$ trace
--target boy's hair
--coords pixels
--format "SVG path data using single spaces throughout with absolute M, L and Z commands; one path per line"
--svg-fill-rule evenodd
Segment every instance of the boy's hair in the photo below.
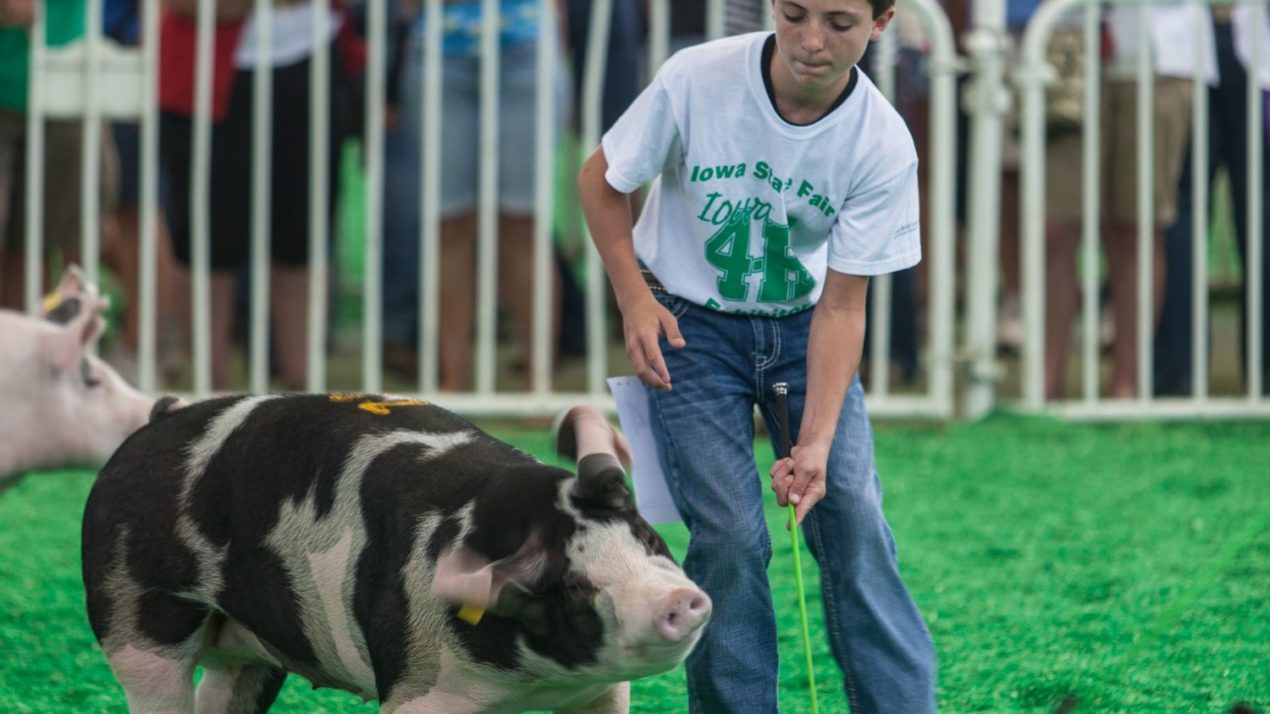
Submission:
M 894 7 L 896 3 L 896 0 L 870 0 L 870 4 L 872 9 L 873 18 L 875 19 L 883 14 L 888 10 Z
M 883 14 L 888 10 L 894 7 L 896 3 L 896 0 L 869 0 L 872 12 L 873 19 L 875 19 Z M 773 6 L 777 0 L 771 0 Z

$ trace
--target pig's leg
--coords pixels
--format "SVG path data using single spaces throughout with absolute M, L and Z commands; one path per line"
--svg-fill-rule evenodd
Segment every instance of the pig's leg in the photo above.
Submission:
M 116 678 L 124 689 L 130 711 L 134 714 L 188 714 L 194 711 L 194 693 L 193 688 L 194 658 L 182 656 L 180 652 L 167 656 L 141 649 L 129 644 L 109 655 L 109 664 Z M 184 644 L 180 649 L 189 649 Z
M 588 702 L 579 704 L 566 708 L 555 710 L 555 714 L 628 714 L 630 705 L 630 687 L 629 682 L 621 682 L 605 691 L 602 695 Z
M 205 635 L 208 618 L 206 611 L 191 603 L 168 596 L 151 593 L 149 597 L 135 600 L 137 619 L 146 623 L 149 631 L 162 630 L 165 641 L 177 644 L 157 647 L 150 638 L 140 632 L 122 633 L 123 646 L 109 649 L 108 660 L 112 670 L 126 694 L 130 711 L 134 714 L 188 714 L 194 711 L 193 673 L 205 644 Z M 113 633 L 106 640 L 113 640 L 117 636 Z
M 197 714 L 262 714 L 268 710 L 278 695 L 287 675 L 286 670 L 267 664 L 262 663 L 249 665 L 222 667 L 206 667 L 197 689 Z

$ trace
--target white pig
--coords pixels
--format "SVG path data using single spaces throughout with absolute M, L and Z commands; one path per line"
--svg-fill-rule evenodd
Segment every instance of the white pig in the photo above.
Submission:
M 57 289 L 46 302 L 44 319 L 33 318 L 18 312 L 0 310 L 0 476 L 26 470 L 105 461 L 126 437 L 146 422 L 154 401 L 131 387 L 106 363 L 86 353 L 104 329 L 102 314 L 109 304 L 73 265 L 64 275 Z

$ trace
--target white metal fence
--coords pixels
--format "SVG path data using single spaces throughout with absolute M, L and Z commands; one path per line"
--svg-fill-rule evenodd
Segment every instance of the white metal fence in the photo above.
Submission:
M 929 150 L 920 159 L 927 168 L 925 322 L 920 377 L 914 385 L 891 386 L 889 279 L 875 280 L 868 399 L 871 412 L 879 416 L 949 418 L 957 411 L 972 418 L 1011 400 L 997 389 L 1002 372 L 995 343 L 997 245 L 1002 118 L 1009 105 L 1003 3 L 983 0 L 976 5 L 977 26 L 964 38 L 968 59 L 958 58 L 951 23 L 935 0 L 900 0 L 900 13 L 910 13 L 926 38 L 924 72 L 929 78 Z M 438 394 L 439 288 L 440 127 L 447 117 L 441 98 L 441 0 L 426 0 L 421 130 L 420 259 L 418 382 L 410 391 L 470 414 L 538 415 L 580 402 L 612 407 L 603 381 L 610 374 L 611 354 L 622 350 L 611 337 L 602 267 L 588 240 L 584 260 L 587 350 L 582 386 L 562 388 L 551 365 L 551 280 L 554 213 L 573 183 L 555 183 L 557 148 L 553 134 L 552 65 L 559 49 L 554 32 L 540 33 L 537 58 L 536 142 L 519 150 L 536 153 L 532 372 L 525 391 L 498 390 L 497 233 L 498 1 L 483 0 L 479 177 L 475 386 L 471 392 Z M 34 312 L 41 293 L 41 136 L 44 117 L 80 117 L 85 125 L 83 255 L 91 279 L 98 271 L 97 143 L 102 119 L 136 118 L 141 127 L 139 382 L 143 391 L 159 390 L 155 301 L 158 188 L 157 47 L 159 0 L 145 0 L 140 49 L 122 49 L 91 31 L 83 41 L 64 48 L 45 48 L 40 19 L 33 30 L 28 169 L 26 304 Z M 387 5 L 368 2 L 364 149 L 364 263 L 359 384 L 328 384 L 329 259 L 332 236 L 325 198 L 333 159 L 326 150 L 325 93 L 329 63 L 325 12 L 314 13 L 312 75 L 310 272 L 308 323 L 307 389 L 384 389 L 381 305 L 384 129 Z M 1040 122 L 1049 70 L 1044 57 L 1044 43 L 1059 16 L 1083 6 L 1101 7 L 1086 0 L 1046 0 L 1023 40 L 1023 58 L 1014 75 L 1024 99 L 1024 273 L 1027 338 L 1021 364 L 1021 407 L 1078 416 L 1270 415 L 1258 376 L 1250 376 L 1246 398 L 1213 398 L 1200 383 L 1190 399 L 1112 402 L 1097 393 L 1098 356 L 1086 338 L 1084 399 L 1071 403 L 1046 403 L 1040 390 L 1043 265 L 1043 142 Z M 208 183 L 210 157 L 214 0 L 199 0 L 192 180 L 192 395 L 211 394 Z M 271 72 L 255 71 L 251 301 L 246 389 L 269 390 L 268 215 Z M 964 104 L 971 121 L 964 309 L 955 311 L 955 80 L 960 70 L 970 70 Z M 597 145 L 612 0 L 593 0 L 578 131 L 583 149 Z M 648 59 L 654 69 L 668 53 L 670 0 L 650 0 Z M 1097 313 L 1094 261 L 1097 216 L 1086 221 L 1085 337 Z M 894 31 L 878 47 L 878 85 L 894 92 Z M 255 0 L 257 53 L 268 54 L 272 0 Z M 707 36 L 722 32 L 723 0 L 707 0 Z M 1253 197 L 1251 252 L 1260 255 L 1260 193 Z M 1246 357 L 1257 365 L 1263 338 L 1254 321 Z M 102 0 L 87 0 L 89 27 L 100 28 Z M 544 27 L 554 23 L 557 0 L 539 0 Z M 1197 190 L 1196 228 L 1207 228 L 1208 205 Z M 1203 269 L 1197 269 L 1196 308 L 1206 308 Z M 1149 365 L 1151 329 L 1143 329 L 1140 356 Z M 1085 126 L 1097 126 L 1096 103 L 1088 101 Z M 1197 309 L 1196 336 L 1206 334 L 1205 309 Z M 1149 370 L 1141 370 L 1140 394 L 1150 395 Z M 1252 270 L 1253 296 L 1260 296 L 1262 277 Z M 1260 192 L 1262 167 L 1256 159 L 1253 186 Z M 1195 338 L 1196 360 L 1202 360 L 1207 346 Z M 1260 300 L 1249 299 L 1248 313 L 1259 316 Z M 953 399 L 956 387 L 965 399 L 959 411 Z M 963 327 L 961 347 L 954 347 L 957 326 Z M 1196 107 L 1196 136 L 1200 136 L 1201 107 Z M 1196 230 L 1199 251 L 1207 231 Z M 1083 180 L 1096 190 L 1096 175 Z

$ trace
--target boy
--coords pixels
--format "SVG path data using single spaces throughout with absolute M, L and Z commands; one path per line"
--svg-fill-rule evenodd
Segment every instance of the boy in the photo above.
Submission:
M 579 186 L 584 212 L 622 311 L 627 349 L 635 370 L 647 385 L 660 461 L 691 537 L 685 568 L 716 602 L 714 618 L 687 664 L 690 707 L 693 712 L 776 712 L 777 656 L 775 621 L 766 570 L 771 551 L 752 451 L 754 404 L 759 405 L 774 440 L 780 439 L 771 386 L 789 383 L 793 454 L 770 470 L 779 503 L 793 502 L 822 575 L 827 628 L 853 712 L 934 712 L 934 653 L 929 634 L 897 571 L 893 539 L 884 518 L 858 367 L 864 331 L 867 276 L 908 268 L 919 261 L 916 151 L 902 119 L 856 66 L 869 41 L 877 39 L 895 14 L 892 0 L 772 0 L 776 30 L 709 42 L 673 56 L 580 171 Z M 646 205 L 633 231 L 628 193 L 655 178 Z

